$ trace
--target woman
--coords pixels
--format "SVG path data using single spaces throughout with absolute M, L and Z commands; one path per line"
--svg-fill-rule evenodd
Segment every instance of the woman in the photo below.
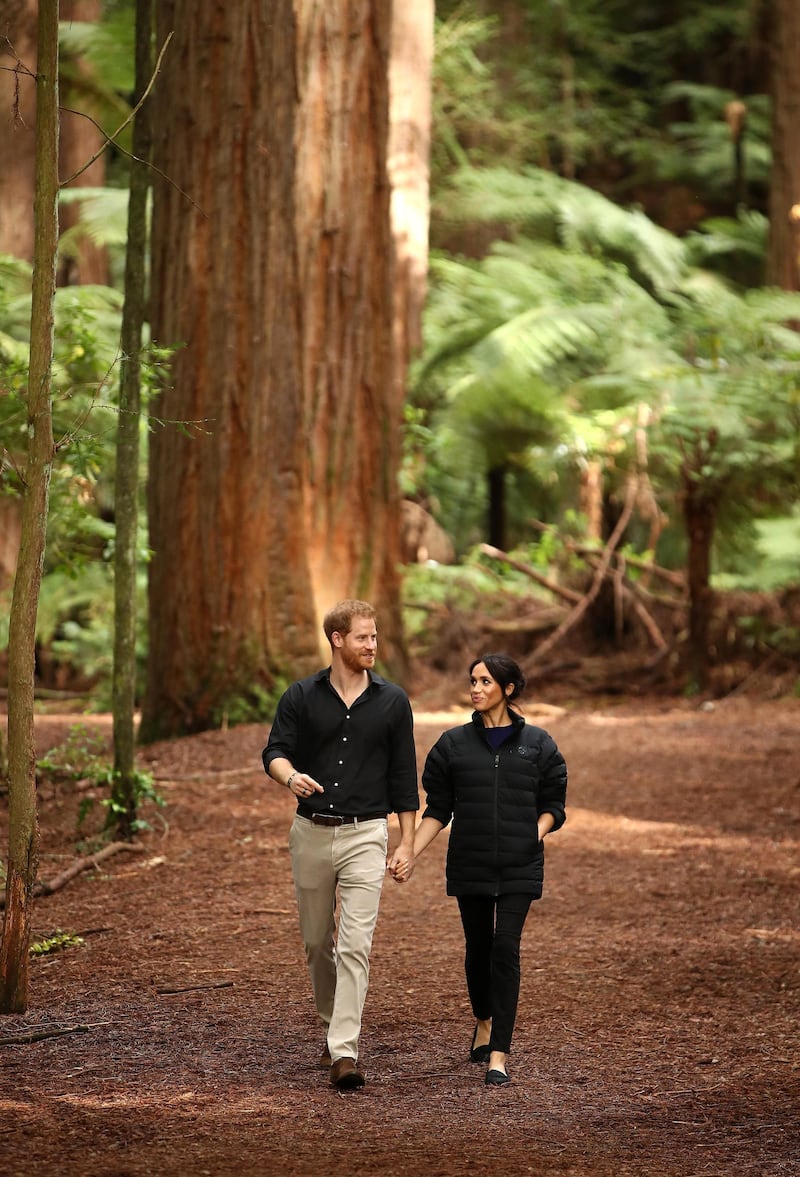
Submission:
M 414 855 L 420 854 L 452 819 L 446 867 L 447 893 L 458 901 L 466 942 L 465 966 L 467 986 L 476 1023 L 469 1053 L 473 1062 L 489 1062 L 484 1082 L 492 1087 L 508 1083 L 507 1060 L 515 1023 L 520 983 L 520 939 L 531 901 L 541 897 L 544 859 L 542 839 L 564 823 L 567 770 L 564 759 L 548 732 L 527 723 L 513 705 L 526 684 L 518 663 L 504 654 L 487 654 L 474 661 L 469 670 L 473 713 L 471 723 L 444 732 L 428 755 L 422 779 L 428 803 L 415 836 Z

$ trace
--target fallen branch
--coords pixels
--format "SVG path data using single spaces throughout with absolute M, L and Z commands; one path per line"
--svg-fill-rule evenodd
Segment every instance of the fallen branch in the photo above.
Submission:
M 40 881 L 34 889 L 34 896 L 48 896 L 63 888 L 66 884 L 85 870 L 97 867 L 102 862 L 120 852 L 129 852 L 140 853 L 146 848 L 141 844 L 125 842 L 112 842 L 89 857 L 77 860 L 62 872 L 49 881 Z
M 79 1032 L 84 1033 L 89 1031 L 89 1025 L 78 1025 L 69 1027 L 59 1027 L 30 1032 L 26 1034 L 5 1036 L 0 1037 L 0 1046 L 17 1045 L 26 1045 L 46 1039 Z
M 685 590 L 686 586 L 685 577 L 683 573 L 664 568 L 654 563 L 626 553 L 625 560 L 632 566 L 665 581 L 678 589 Z M 530 525 L 540 531 L 558 534 L 568 550 L 572 551 L 579 555 L 584 556 L 591 554 L 600 555 L 601 549 L 584 544 L 574 540 L 562 537 L 555 526 L 536 520 L 529 520 Z
M 553 629 L 562 622 L 567 613 L 562 606 L 555 606 L 548 609 L 541 609 L 531 617 L 521 619 L 517 618 L 509 620 L 500 619 L 487 622 L 487 628 L 490 632 L 498 634 L 529 634 L 540 633 L 549 629 Z
M 182 987 L 160 987 L 155 991 L 160 995 L 173 995 L 202 990 L 212 990 L 233 987 L 234 981 L 225 981 L 223 982 L 204 984 L 199 984 Z
M 108 845 L 93 855 L 76 860 L 66 869 L 49 881 L 41 880 L 34 886 L 33 897 L 43 897 L 48 896 L 63 888 L 69 882 L 78 875 L 89 868 L 96 867 L 103 861 L 120 852 L 141 852 L 146 848 L 139 843 L 115 842 Z M 0 895 L 0 910 L 5 906 L 5 897 Z
M 560 585 L 540 573 L 529 565 L 512 557 L 507 553 L 497 548 L 487 544 L 482 544 L 479 548 L 480 552 L 494 559 L 501 560 L 546 588 L 552 593 L 573 604 L 581 600 L 581 594 L 575 591 Z

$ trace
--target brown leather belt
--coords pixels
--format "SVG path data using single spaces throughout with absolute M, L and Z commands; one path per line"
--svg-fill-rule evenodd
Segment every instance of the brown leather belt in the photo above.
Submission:
M 385 819 L 387 813 L 373 813 L 361 815 L 349 815 L 325 814 L 317 812 L 301 804 L 297 808 L 297 813 L 314 824 L 327 827 L 338 827 L 344 825 L 349 825 L 372 820 Z

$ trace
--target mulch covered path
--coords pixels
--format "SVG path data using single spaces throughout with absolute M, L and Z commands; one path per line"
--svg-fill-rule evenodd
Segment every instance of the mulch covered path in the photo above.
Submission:
M 772 702 L 733 698 L 710 707 L 678 701 L 573 708 L 545 719 L 570 767 L 569 822 L 549 843 L 545 899 L 532 909 L 523 944 L 523 984 L 509 1088 L 490 1090 L 467 1054 L 472 1025 L 463 984 L 461 932 L 455 903 L 443 894 L 444 835 L 432 845 L 406 887 L 387 879 L 375 943 L 362 1046 L 367 1088 L 345 1096 L 331 1091 L 316 1063 L 323 1040 L 312 1010 L 297 930 L 286 843 L 291 807 L 288 793 L 266 782 L 259 764 L 265 732 L 254 725 L 143 749 L 141 763 L 154 771 L 169 807 L 154 816 L 141 853 L 117 855 L 35 906 L 35 937 L 60 929 L 81 933 L 85 943 L 33 961 L 29 1012 L 0 1019 L 0 1037 L 56 1027 L 86 1029 L 24 1045 L 0 1045 L 0 1174 L 94 1177 L 152 1174 L 421 1174 L 450 1177 L 466 1173 L 587 1177 L 734 1177 L 800 1174 L 800 701 Z M 42 789 L 42 878 L 56 875 L 75 856 L 77 797 L 67 790 Z M 419 758 L 459 715 L 417 717 Z M 41 747 L 62 740 L 72 719 L 40 721 Z M 0 848 L 6 845 L 6 799 L 0 798 Z

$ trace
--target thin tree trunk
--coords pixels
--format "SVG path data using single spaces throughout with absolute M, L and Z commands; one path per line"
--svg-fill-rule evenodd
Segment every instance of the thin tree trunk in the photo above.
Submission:
M 134 118 L 133 153 L 137 161 L 131 165 L 125 280 L 125 298 L 121 334 L 122 355 L 115 490 L 115 589 L 114 656 L 112 694 L 114 760 L 114 781 L 111 810 L 120 839 L 132 839 L 138 809 L 135 781 L 136 622 L 137 541 L 139 480 L 141 347 L 146 300 L 147 202 L 151 179 L 147 163 L 150 152 L 150 102 L 145 102 Z M 153 0 L 136 0 L 135 102 L 139 101 L 150 80 L 152 69 Z
M 506 482 L 507 472 L 504 466 L 496 466 L 488 471 L 488 527 L 489 543 L 496 548 L 505 549 L 506 545 Z
M 688 543 L 687 578 L 689 598 L 689 668 L 691 683 L 697 690 L 704 690 L 708 684 L 710 657 L 709 645 L 711 620 L 713 615 L 714 596 L 711 586 L 711 554 L 716 521 L 716 505 L 704 495 L 702 485 L 685 474 L 683 490 L 683 512 Z
M 52 425 L 51 379 L 56 265 L 58 237 L 58 28 L 59 0 L 39 0 L 36 139 L 35 245 L 31 322 L 31 342 L 28 394 L 28 454 L 26 462 L 20 549 L 13 594 L 9 630 L 9 845 L 3 937 L 0 947 L 0 1013 L 25 1012 L 28 1001 L 28 953 L 30 940 L 32 895 L 38 866 L 38 827 L 35 772 L 34 705 L 35 631 L 45 546 L 50 482 L 54 452 Z
M 581 509 L 586 519 L 586 536 L 587 540 L 601 541 L 602 537 L 603 509 L 603 473 L 601 461 L 592 458 L 587 461 L 581 475 L 580 495 Z

